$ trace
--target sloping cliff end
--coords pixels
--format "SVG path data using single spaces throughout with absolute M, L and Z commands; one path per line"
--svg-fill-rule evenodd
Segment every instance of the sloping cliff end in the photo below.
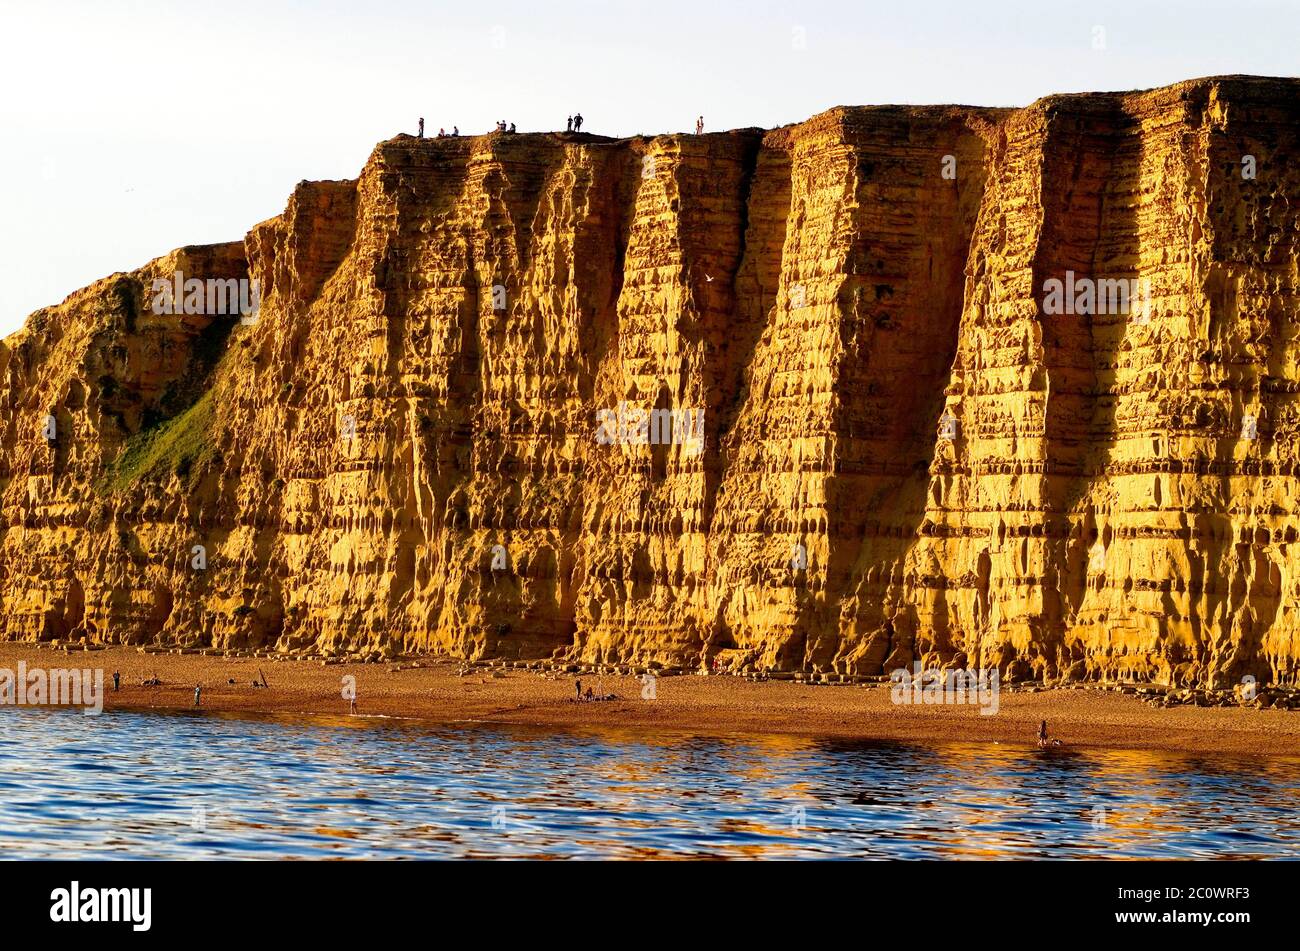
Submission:
M 1023 109 L 842 107 L 783 129 L 611 140 L 588 135 L 512 134 L 382 142 L 356 181 L 301 183 L 282 216 L 254 227 L 242 244 L 184 248 L 37 312 L 1 346 L 0 621 L 4 638 L 317 652 L 450 652 L 454 655 L 876 674 L 906 665 L 996 667 L 1011 679 L 1125 679 L 1224 688 L 1250 674 L 1262 683 L 1296 684 L 1300 675 L 1300 345 L 1300 165 L 1300 81 L 1224 76 L 1143 92 L 1050 97 Z M 183 277 L 258 282 L 256 321 L 205 312 L 157 313 L 154 281 Z M 1132 281 L 1148 298 L 1119 311 L 1048 304 L 1051 281 Z M 636 414 L 657 410 L 647 438 Z

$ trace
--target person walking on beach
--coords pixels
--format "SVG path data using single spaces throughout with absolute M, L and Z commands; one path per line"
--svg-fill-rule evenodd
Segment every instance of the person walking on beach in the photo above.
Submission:
M 201 701 L 201 684 L 196 684 L 194 695 L 194 708 L 199 708 Z
M 422 139 L 424 136 L 424 118 L 420 117 L 418 121 L 418 138 Z
M 573 132 L 580 132 L 584 120 L 580 113 L 576 113 L 573 118 Z
M 120 685 L 120 672 L 114 670 L 113 677 L 113 688 L 114 692 L 118 692 Z
M 576 679 L 576 695 L 578 700 L 582 700 L 582 683 L 580 679 Z

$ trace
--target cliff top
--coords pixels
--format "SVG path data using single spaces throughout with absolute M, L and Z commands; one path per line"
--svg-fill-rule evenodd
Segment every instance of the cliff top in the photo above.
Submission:
M 1018 115 L 1044 115 L 1064 109 L 1087 111 L 1121 108 L 1131 112 L 1203 96 L 1208 101 L 1229 85 L 1232 97 L 1245 100 L 1300 97 L 1300 78 L 1227 74 L 1190 79 L 1149 89 L 1051 94 L 1024 106 L 979 106 L 960 104 L 923 105 L 907 104 L 837 105 L 799 122 L 773 128 L 745 127 L 703 133 L 704 139 L 761 137 L 764 146 L 783 147 L 802 132 L 818 132 L 850 120 L 887 118 L 938 121 L 957 117 L 995 123 L 1011 121 Z M 385 148 L 417 146 L 426 150 L 470 149 L 485 143 L 517 141 L 522 144 L 543 141 L 565 144 L 615 147 L 696 138 L 692 132 L 675 132 L 615 137 L 586 132 L 541 131 L 513 133 L 494 131 L 488 133 L 417 137 L 404 132 L 376 144 L 367 165 Z M 242 239 L 233 242 L 179 247 L 141 266 L 140 271 L 165 263 L 178 254 L 211 251 L 222 247 L 242 247 Z M 130 272 L 117 272 L 69 294 L 62 303 L 74 302 L 80 295 L 94 292 Z M 4 346 L 26 332 L 33 318 L 49 308 L 42 308 L 30 315 L 25 325 L 3 339 Z M 302 181 L 298 187 L 327 183 Z M 355 178 L 337 184 L 353 185 Z

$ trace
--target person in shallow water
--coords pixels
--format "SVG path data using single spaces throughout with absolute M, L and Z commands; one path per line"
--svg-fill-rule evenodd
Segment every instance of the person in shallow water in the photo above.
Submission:
M 1040 749 L 1045 749 L 1051 747 L 1058 747 L 1062 745 L 1060 739 L 1049 739 L 1047 729 L 1046 720 L 1042 720 L 1037 735 L 1037 744 Z

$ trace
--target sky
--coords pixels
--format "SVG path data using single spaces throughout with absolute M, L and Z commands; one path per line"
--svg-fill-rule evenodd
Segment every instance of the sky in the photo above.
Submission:
M 1300 0 L 1094 0 L 1090 2 L 943 0 L 707 0 L 638 2 L 563 0 L 293 2 L 286 0 L 199 2 L 0 2 L 0 336 L 18 329 L 30 312 L 116 271 L 131 270 L 181 245 L 238 240 L 255 224 L 280 213 L 298 180 L 355 178 L 375 144 L 426 120 L 427 133 L 456 124 L 464 134 L 490 131 L 498 119 L 515 122 L 521 132 L 560 129 L 574 110 L 584 114 L 584 131 L 617 136 L 689 131 L 702 113 L 708 130 L 795 123 L 839 104 L 930 103 L 1018 106 L 1053 93 L 1149 88 L 1199 76 L 1240 73 L 1291 77 L 1300 73 Z

